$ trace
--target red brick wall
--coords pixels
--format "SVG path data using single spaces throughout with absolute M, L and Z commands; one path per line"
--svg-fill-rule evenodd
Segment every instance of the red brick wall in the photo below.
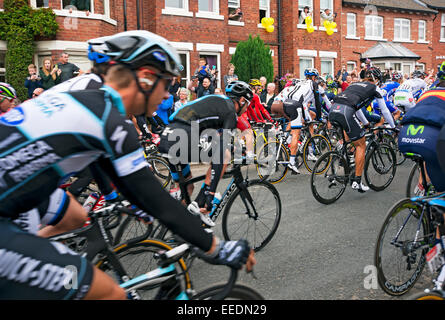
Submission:
M 436 57 L 441 56 L 445 56 L 445 42 L 440 42 L 441 19 L 442 14 L 445 14 L 445 10 L 441 10 L 437 15 L 436 19 L 433 23 L 432 43 L 432 47 L 435 49 L 432 52 L 432 66 L 431 66 L 436 72 L 437 70 L 437 65 L 441 64 L 445 59 L 436 59 Z

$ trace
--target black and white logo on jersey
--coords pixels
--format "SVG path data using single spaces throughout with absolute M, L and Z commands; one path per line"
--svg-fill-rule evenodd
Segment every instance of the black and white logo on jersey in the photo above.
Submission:
M 116 142 L 115 149 L 118 154 L 122 154 L 123 152 L 122 147 L 125 139 L 128 133 L 126 130 L 123 130 L 123 126 L 118 126 L 113 133 L 110 138 L 111 140 Z

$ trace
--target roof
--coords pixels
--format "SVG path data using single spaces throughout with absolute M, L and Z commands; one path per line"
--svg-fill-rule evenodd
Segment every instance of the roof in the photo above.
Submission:
M 411 0 L 402 0 L 404 1 L 398 0 L 343 0 L 343 4 L 352 4 L 364 6 L 369 5 L 373 5 L 379 8 L 385 8 L 397 10 L 412 10 L 418 12 L 433 13 L 437 13 L 436 11 L 426 6 L 419 3 L 421 1 Z M 425 0 L 427 1 L 444 3 L 445 0 Z
M 399 43 L 387 42 L 379 42 L 369 49 L 362 55 L 362 59 L 368 58 L 372 60 L 373 59 L 391 58 L 404 59 L 412 59 L 419 60 L 421 57 L 405 47 Z
M 445 0 L 422 0 L 420 1 L 424 3 L 429 7 L 435 9 L 445 9 Z

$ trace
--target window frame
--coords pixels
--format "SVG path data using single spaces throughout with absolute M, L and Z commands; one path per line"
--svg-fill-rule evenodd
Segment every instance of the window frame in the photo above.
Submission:
M 264 0 L 267 1 L 267 6 L 266 10 L 265 7 L 261 7 L 261 3 L 259 2 L 262 0 L 258 0 L 259 6 L 259 10 L 258 15 L 259 13 L 259 18 L 261 17 L 260 12 L 261 10 L 266 11 L 264 17 L 265 17 L 269 18 L 270 16 L 271 11 L 270 8 L 270 0 Z M 261 22 L 262 17 L 259 21 L 258 27 L 263 28 L 264 28 L 261 23 Z
M 441 27 L 440 38 L 440 42 L 445 42 L 445 13 L 442 13 L 441 18 Z
M 402 18 L 395 18 L 394 21 L 394 41 L 411 41 L 411 21 L 410 19 Z M 405 28 L 408 27 L 408 38 L 404 38 L 403 35 L 403 29 Z M 396 34 L 397 30 L 399 34 L 397 37 Z M 404 23 L 409 23 L 405 26 Z
M 220 15 L 220 7 L 219 9 L 220 4 L 220 0 L 210 0 L 212 1 L 213 1 L 214 11 L 201 11 L 199 8 L 199 0 L 198 1 L 198 10 L 195 14 L 195 17 L 199 18 L 203 18 L 220 20 L 224 20 L 224 16 L 222 15 Z
M 346 37 L 355 38 L 357 37 L 357 14 L 355 13 L 348 12 L 347 15 L 347 23 L 346 27 L 347 27 Z M 353 23 L 354 24 L 353 31 L 355 33 L 351 34 L 349 28 L 349 18 L 352 17 L 354 18 Z
M 426 42 L 426 29 L 427 25 L 426 20 L 419 20 L 418 23 L 418 42 Z M 421 34 L 420 30 L 423 29 L 423 38 L 419 37 L 421 36 Z M 421 27 L 421 24 L 423 24 L 423 27 Z
M 301 61 L 304 60 L 310 60 L 311 62 L 311 67 L 309 68 L 314 68 L 314 57 L 306 56 L 300 56 L 299 59 L 299 73 L 300 79 L 305 79 L 304 74 L 304 70 L 305 69 L 301 68 Z
M 174 7 L 167 6 L 166 0 L 164 0 L 164 8 L 166 9 L 170 9 L 184 11 L 188 11 L 188 0 L 181 0 L 182 2 L 182 8 Z
M 383 36 L 384 34 L 384 19 L 382 16 L 372 15 L 366 15 L 365 18 L 365 40 L 384 40 Z M 381 34 L 380 36 L 376 36 L 374 33 L 374 27 L 377 22 L 379 22 L 380 26 L 379 30 Z M 371 28 L 371 34 L 369 34 L 369 25 Z M 373 19 L 371 21 L 367 20 L 369 19 Z
M 331 64 L 331 68 L 330 73 L 327 74 L 333 77 L 334 78 L 335 78 L 334 69 L 335 67 L 334 62 L 335 64 L 334 58 L 320 58 L 320 76 L 323 76 L 322 67 L 322 62 L 330 62 Z

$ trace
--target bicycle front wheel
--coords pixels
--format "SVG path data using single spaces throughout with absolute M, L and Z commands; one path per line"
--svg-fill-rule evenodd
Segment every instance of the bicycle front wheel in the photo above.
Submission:
M 247 240 L 252 247 L 256 252 L 260 250 L 269 243 L 277 230 L 281 217 L 281 200 L 278 192 L 273 185 L 265 181 L 254 180 L 247 182 L 247 190 L 237 189 L 230 197 L 224 209 L 222 224 L 222 230 L 225 240 L 235 240 L 243 238 Z
M 253 289 L 245 285 L 241 284 L 235 284 L 233 288 L 229 293 L 223 300 L 264 300 L 263 296 Z M 198 293 L 192 297 L 192 300 L 212 300 L 214 296 L 222 291 L 226 285 L 226 283 L 220 283 L 222 284 L 217 284 L 210 287 Z
M 315 199 L 321 203 L 326 204 L 330 204 L 338 200 L 344 192 L 349 181 L 349 167 L 346 160 L 342 155 L 335 151 L 327 152 L 319 158 L 314 167 L 311 176 L 311 190 Z
M 168 162 L 164 159 L 160 157 L 154 156 L 149 156 L 146 160 L 150 165 L 152 172 L 159 181 L 163 187 L 163 188 L 167 188 L 172 179 L 171 173 L 169 167 Z
M 445 300 L 445 297 L 443 292 L 431 291 L 433 292 L 422 292 L 414 294 L 410 297 L 409 296 L 408 300 Z
M 391 146 L 387 144 L 379 144 L 370 150 L 365 159 L 364 174 L 365 180 L 368 186 L 375 191 L 381 191 L 385 189 L 390 185 L 394 178 L 396 173 L 397 166 L 395 153 Z
M 307 141 L 303 149 L 303 158 L 304 164 L 309 173 L 312 173 L 313 168 L 316 162 L 320 156 L 327 152 L 331 151 L 331 145 L 329 141 L 325 136 L 321 135 L 314 135 Z
M 377 239 L 375 250 L 374 263 L 377 268 L 377 274 L 378 282 L 383 291 L 390 295 L 397 296 L 402 295 L 411 289 L 420 276 L 426 262 L 425 255 L 428 250 L 429 238 L 429 225 L 425 214 L 420 222 L 421 216 L 422 208 L 408 199 L 402 199 L 391 208 L 382 226 Z
M 286 175 L 288 170 L 288 165 L 290 157 L 288 152 L 286 148 L 281 144 L 277 141 L 271 141 L 261 147 L 257 153 L 257 157 L 258 161 L 257 168 L 259 178 L 263 181 L 266 176 L 269 182 L 273 184 L 278 183 L 282 181 Z

